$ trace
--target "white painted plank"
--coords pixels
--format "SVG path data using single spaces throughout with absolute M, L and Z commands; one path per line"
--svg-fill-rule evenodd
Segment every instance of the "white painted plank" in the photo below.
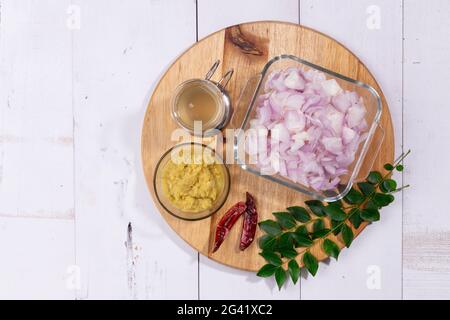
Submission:
M 82 271 L 82 287 L 78 294 L 79 299 L 115 298 L 197 298 L 197 254 L 170 230 L 153 205 L 143 177 L 140 160 L 140 131 L 151 90 L 163 71 L 176 56 L 195 41 L 195 1 L 142 0 L 129 2 L 105 0 L 99 1 L 80 0 L 73 3 L 79 8 L 82 27 L 74 32 L 75 116 L 76 235 L 77 261 Z
M 73 208 L 73 151 L 71 89 L 71 36 L 65 25 L 65 9 L 70 1 L 8 1 L 2 0 L 0 11 L 0 217 L 0 299 L 68 299 L 75 298 L 70 274 L 66 273 L 75 262 Z
M 200 258 L 200 299 L 299 299 L 299 285 L 289 285 L 280 292 L 272 279 L 265 280 L 257 277 L 254 273 L 237 270 L 221 265 L 202 256 Z M 239 23 L 260 20 L 280 20 L 298 23 L 298 1 L 286 0 L 279 1 L 273 0 L 263 0 L 241 1 L 237 0 L 229 1 L 210 1 L 198 0 L 198 32 L 200 38 L 222 28 Z
M 447 164 L 450 160 L 450 151 L 446 147 L 450 138 L 450 132 L 448 122 L 450 111 L 446 97 L 450 80 L 450 44 L 448 40 L 450 36 L 450 1 L 416 1 L 406 0 L 404 11 L 405 17 L 404 26 L 405 38 L 404 47 L 405 51 L 404 74 L 405 143 L 413 152 L 408 160 L 409 167 L 405 174 L 405 182 L 412 185 L 412 189 L 405 193 L 404 208 L 405 213 L 404 264 L 404 299 L 450 299 L 450 218 L 445 200 L 450 189 L 450 169 Z
M 258 277 L 252 272 L 243 271 L 220 264 L 200 255 L 200 299 L 224 300 L 243 299 L 253 299 L 257 300 L 261 299 L 286 300 L 298 300 L 300 297 L 300 280 L 295 286 L 289 281 L 280 291 L 272 277 L 267 279 Z
M 298 0 L 232 0 L 222 1 L 198 0 L 198 34 L 200 39 L 215 31 L 219 30 L 228 26 L 240 23 L 265 20 L 285 21 L 289 22 L 298 23 L 299 14 Z
M 366 65 L 378 81 L 387 99 L 394 123 L 396 146 L 396 154 L 401 154 L 402 130 L 402 97 L 401 93 L 402 83 L 402 9 L 400 0 L 367 0 L 362 1 L 340 0 L 302 0 L 300 7 L 300 23 L 332 36 L 354 52 Z M 333 261 L 329 265 L 321 264 L 317 276 L 302 282 L 302 299 L 397 299 L 401 297 L 402 199 L 400 194 L 395 203 L 381 212 L 382 220 L 367 228 L 348 250 L 343 251 L 337 263 Z M 380 274 L 380 287 L 374 280 Z
M 1 254 L 0 275 L 0 299 L 73 299 L 75 295 L 74 289 L 76 282 L 76 271 L 74 267 L 74 229 L 72 220 L 56 219 L 22 218 L 11 218 L 1 217 L 0 222 L 0 250 Z
M 73 217 L 73 149 L 71 93 L 71 36 L 65 25 L 65 9 L 70 1 L 61 1 L 56 4 L 52 1 L 2 1 L 0 39 L 0 206 L 0 216 L 16 216 L 69 218 Z

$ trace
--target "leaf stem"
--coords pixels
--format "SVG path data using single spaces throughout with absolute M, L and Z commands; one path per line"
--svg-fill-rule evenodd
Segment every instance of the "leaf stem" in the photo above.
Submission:
M 401 154 L 395 161 L 394 159 L 394 164 L 393 166 L 394 168 L 399 164 L 403 161 L 402 160 L 406 158 L 411 152 L 410 148 L 406 153 Z
M 307 247 L 303 250 L 297 253 L 299 253 L 299 254 L 303 253 L 310 252 L 310 249 L 317 243 L 326 239 L 329 235 L 335 231 L 348 221 L 357 211 L 355 211 L 347 215 L 346 219 L 341 222 L 325 234 L 324 235 L 313 240 L 312 239 L 312 244 L 308 247 Z M 293 259 L 288 259 L 282 263 L 283 266 L 291 260 Z M 320 219 L 315 219 L 318 220 Z
M 327 214 L 328 217 L 313 215 L 316 218 L 310 218 L 306 223 L 297 224 L 291 228 L 283 230 L 278 235 L 273 237 L 277 242 L 283 236 L 290 232 L 294 231 L 300 227 L 304 227 L 309 237 L 308 246 L 299 246 L 297 252 L 296 242 L 291 236 L 293 248 L 296 252 L 296 255 L 289 252 L 289 257 L 284 256 L 282 252 L 274 248 L 274 253 L 281 258 L 281 265 L 277 268 L 282 269 L 293 260 L 298 267 L 296 259 L 300 259 L 299 255 L 304 255 L 307 253 L 311 254 L 311 250 L 322 242 L 323 242 L 332 234 L 338 236 L 340 232 L 342 236 L 345 244 L 346 232 L 341 228 L 345 225 L 349 228 L 353 228 L 356 224 L 351 218 L 356 214 L 360 214 L 361 210 L 367 209 L 367 207 L 370 203 L 370 208 L 379 209 L 388 204 L 383 204 L 379 205 L 375 200 L 375 196 L 381 192 L 388 194 L 396 193 L 410 186 L 409 184 L 402 186 L 391 192 L 387 192 L 384 187 L 383 183 L 387 182 L 390 186 L 392 181 L 389 180 L 399 164 L 411 153 L 411 149 L 402 154 L 395 160 L 391 170 L 388 170 L 384 176 L 377 171 L 377 178 L 381 177 L 380 181 L 374 184 L 373 185 L 373 191 L 368 194 L 364 194 L 363 190 L 358 186 L 363 195 L 362 201 L 358 204 L 351 204 L 346 201 L 346 204 L 338 203 L 338 205 L 346 214 L 344 220 L 340 221 L 332 220 L 330 216 Z M 322 230 L 323 234 L 316 238 L 318 234 L 314 234 L 314 228 L 308 230 L 309 225 L 310 226 L 318 221 L 325 222 L 327 226 L 330 225 L 329 228 Z M 308 263 L 312 258 L 308 255 L 307 259 L 304 263 L 309 272 L 314 275 L 317 270 L 317 265 L 311 267 L 311 263 Z M 359 223 L 364 220 L 367 224 L 368 219 L 361 217 L 361 221 Z M 296 282 L 295 277 L 291 275 L 294 282 Z M 398 171 L 402 171 L 402 169 L 398 167 Z M 341 250 L 338 246 L 335 250 Z M 338 245 L 333 242 L 334 247 Z M 332 205 L 334 203 L 329 203 L 328 206 Z M 390 168 L 390 164 L 385 167 Z M 337 224 L 333 226 L 334 222 Z M 337 254 L 330 254 L 333 256 Z
M 299 254 L 303 253 L 310 252 L 311 248 L 320 241 L 324 241 L 329 235 L 337 230 L 343 226 L 357 211 L 357 210 L 356 210 L 348 214 L 347 214 L 346 218 L 329 231 L 320 237 L 316 238 L 317 239 L 312 240 L 312 244 L 310 246 L 299 252 Z M 358 205 L 351 206 L 348 208 L 359 208 L 359 209 L 365 206 L 368 202 L 368 201 L 372 200 L 374 195 L 377 191 L 373 191 L 370 195 L 366 196 L 365 200 Z M 376 190 L 382 182 L 384 179 L 383 180 L 376 184 L 374 188 L 374 190 Z M 288 259 L 282 263 L 283 266 L 291 260 L 292 259 Z M 316 220 L 320 220 L 321 218 L 319 219 L 314 219 Z
M 394 193 L 396 193 L 406 188 L 410 187 L 409 183 L 408 185 L 405 185 L 391 192 L 391 194 Z

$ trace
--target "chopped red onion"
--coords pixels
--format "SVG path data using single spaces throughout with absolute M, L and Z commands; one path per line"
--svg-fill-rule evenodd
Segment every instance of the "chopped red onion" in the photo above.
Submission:
M 353 162 L 360 143 L 366 139 L 367 135 L 366 109 L 363 100 L 357 93 L 343 90 L 335 79 L 327 79 L 324 73 L 314 70 L 305 71 L 300 68 L 290 68 L 272 72 L 268 77 L 264 87 L 265 94 L 258 96 L 256 118 L 250 121 L 251 129 L 256 129 L 258 133 L 250 136 L 247 145 L 247 152 L 253 155 L 258 153 L 258 164 L 263 174 L 272 174 L 277 173 L 295 182 L 301 183 L 318 191 L 325 191 L 335 188 L 340 182 L 340 176 L 348 173 L 348 166 Z

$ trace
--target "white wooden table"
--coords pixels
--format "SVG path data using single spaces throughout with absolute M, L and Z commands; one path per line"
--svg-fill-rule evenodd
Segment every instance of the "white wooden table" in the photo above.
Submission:
M 255 299 L 331 299 L 340 298 L 373 299 L 450 298 L 450 215 L 446 201 L 450 187 L 450 134 L 448 97 L 450 78 L 450 1 L 441 0 L 129 0 L 0 0 L 0 298 L 117 299 L 155 299 L 159 298 L 208 299 L 250 298 Z M 328 34 L 344 44 L 363 60 L 378 80 L 388 100 L 394 121 L 397 154 L 410 147 L 413 152 L 407 160 L 407 169 L 399 179 L 413 186 L 399 196 L 395 204 L 382 212 L 382 221 L 368 228 L 349 250 L 344 250 L 338 262 L 322 265 L 316 277 L 301 278 L 301 283 L 278 292 L 272 281 L 261 280 L 253 274 L 225 267 L 198 255 L 167 226 L 153 205 L 144 181 L 140 160 L 140 129 L 149 97 L 160 76 L 174 58 L 198 39 L 228 25 L 255 20 L 279 20 L 300 23 Z

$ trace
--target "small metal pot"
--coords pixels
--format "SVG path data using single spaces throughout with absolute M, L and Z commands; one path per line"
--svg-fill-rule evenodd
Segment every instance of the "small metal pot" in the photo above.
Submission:
M 225 88 L 232 76 L 234 71 L 231 69 L 217 82 L 212 81 L 211 78 L 217 69 L 221 60 L 217 60 L 212 66 L 206 75 L 204 79 L 194 79 L 188 80 L 182 83 L 176 88 L 172 101 L 172 116 L 179 126 L 183 128 L 192 134 L 196 135 L 211 136 L 215 134 L 219 130 L 223 129 L 229 121 L 231 116 L 232 110 L 231 100 Z M 189 123 L 183 120 L 180 115 L 178 102 L 183 93 L 198 85 L 208 91 L 214 97 L 218 112 L 214 118 L 202 125 L 201 130 L 194 129 L 194 123 Z

